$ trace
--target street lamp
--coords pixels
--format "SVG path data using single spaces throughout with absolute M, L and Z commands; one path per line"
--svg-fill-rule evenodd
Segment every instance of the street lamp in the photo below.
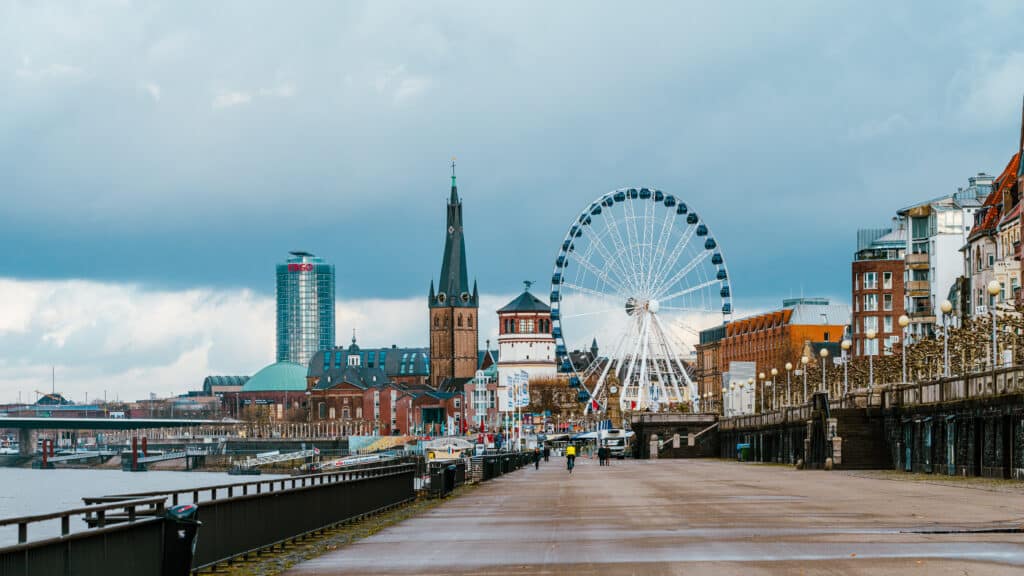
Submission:
M 749 377 L 746 385 L 750 388 L 752 396 L 752 403 L 756 401 L 755 377 Z M 743 394 L 741 390 L 741 407 L 742 405 Z
M 873 329 L 868 329 L 865 335 L 869 343 L 873 343 L 868 348 L 869 364 L 869 389 L 873 387 L 873 351 L 874 353 L 873 342 L 877 337 L 877 332 Z
M 821 391 L 824 392 L 826 384 L 826 378 L 827 368 L 826 361 L 829 355 L 828 348 L 822 348 L 819 353 L 821 358 L 822 370 L 822 384 Z
M 729 409 L 730 415 L 735 414 L 735 395 L 736 383 L 731 381 L 729 388 L 730 388 L 730 402 L 729 400 L 730 410 Z
M 987 291 L 991 298 L 992 330 L 992 368 L 994 369 L 997 364 L 997 340 L 996 325 L 997 321 L 996 308 L 996 297 L 1001 293 L 1002 289 L 1001 284 L 996 280 L 991 280 L 987 286 Z
M 726 416 L 725 405 L 726 394 L 727 390 L 725 386 L 724 385 L 721 389 L 721 405 L 720 407 L 722 411 L 723 416 Z
M 810 362 L 810 358 L 806 355 L 801 357 L 801 361 L 803 374 L 803 403 L 807 404 L 808 400 L 807 372 L 807 366 Z
M 787 397 L 786 401 L 788 407 L 792 405 L 791 398 L 791 381 L 790 377 L 793 366 L 791 362 L 786 362 L 785 366 L 787 377 Z
M 777 410 L 776 401 L 776 395 L 775 397 L 776 392 L 774 386 L 774 382 L 779 372 L 778 369 L 773 367 L 770 372 L 772 377 L 770 386 L 773 390 L 773 394 L 771 398 L 772 400 L 772 408 Z
M 843 394 L 845 397 L 848 393 L 848 350 L 852 347 L 852 343 L 849 339 L 845 339 L 841 342 L 842 358 L 844 368 L 843 383 Z
M 909 325 L 910 321 L 909 317 L 905 314 L 898 317 L 898 324 L 900 325 L 902 333 L 903 343 L 901 347 L 902 365 L 902 384 L 907 384 L 907 374 L 906 355 L 908 343 L 907 338 L 907 326 Z
M 949 354 L 948 341 L 948 325 L 949 315 L 953 308 L 952 303 L 948 300 L 944 300 L 940 305 L 940 309 L 943 315 L 943 329 L 944 351 L 944 371 L 943 375 L 948 378 L 950 375 Z
M 765 383 L 766 375 L 763 371 L 758 374 L 761 383 L 760 392 L 760 413 L 765 413 L 765 400 L 764 402 Z

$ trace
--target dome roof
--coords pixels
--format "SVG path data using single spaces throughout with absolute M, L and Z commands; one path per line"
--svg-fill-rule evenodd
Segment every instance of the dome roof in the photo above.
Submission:
M 250 378 L 242 387 L 242 392 L 306 391 L 306 367 L 295 363 L 287 362 L 278 362 L 262 369 Z

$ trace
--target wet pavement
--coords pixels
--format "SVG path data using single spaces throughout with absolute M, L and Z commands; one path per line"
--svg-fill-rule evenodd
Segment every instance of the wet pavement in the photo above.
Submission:
M 296 566 L 286 574 L 297 576 L 348 574 L 684 574 L 1023 574 L 1024 564 L 1024 500 L 1018 494 L 854 476 L 837 472 L 799 471 L 786 467 L 705 460 L 617 461 L 607 469 L 582 458 L 570 477 L 562 459 L 553 459 L 538 471 L 528 468 L 486 483 L 469 493 L 362 540 Z

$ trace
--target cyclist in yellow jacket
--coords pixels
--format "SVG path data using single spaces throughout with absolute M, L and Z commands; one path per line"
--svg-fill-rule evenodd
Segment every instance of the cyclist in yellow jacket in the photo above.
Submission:
M 576 456 L 576 447 L 571 444 L 567 446 L 566 451 L 567 464 L 568 472 L 571 474 L 573 470 Z

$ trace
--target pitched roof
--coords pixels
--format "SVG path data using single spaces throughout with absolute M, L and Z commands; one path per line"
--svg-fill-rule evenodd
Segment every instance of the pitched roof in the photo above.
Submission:
M 523 293 L 496 312 L 500 313 L 521 312 L 549 312 L 550 308 L 548 305 L 528 291 L 524 291 Z
M 389 384 L 390 380 L 380 368 L 374 368 L 350 366 L 346 366 L 339 374 L 329 373 L 319 378 L 313 388 L 320 390 L 329 389 L 344 384 L 352 385 L 364 390 Z
M 984 234 L 994 232 L 999 222 L 1001 212 L 997 208 L 1006 193 L 1014 184 L 1014 178 L 1019 167 L 1020 153 L 1013 155 L 1001 174 L 994 181 L 993 190 L 986 199 L 982 207 L 983 215 L 977 225 L 973 227 L 968 236 L 968 242 Z

